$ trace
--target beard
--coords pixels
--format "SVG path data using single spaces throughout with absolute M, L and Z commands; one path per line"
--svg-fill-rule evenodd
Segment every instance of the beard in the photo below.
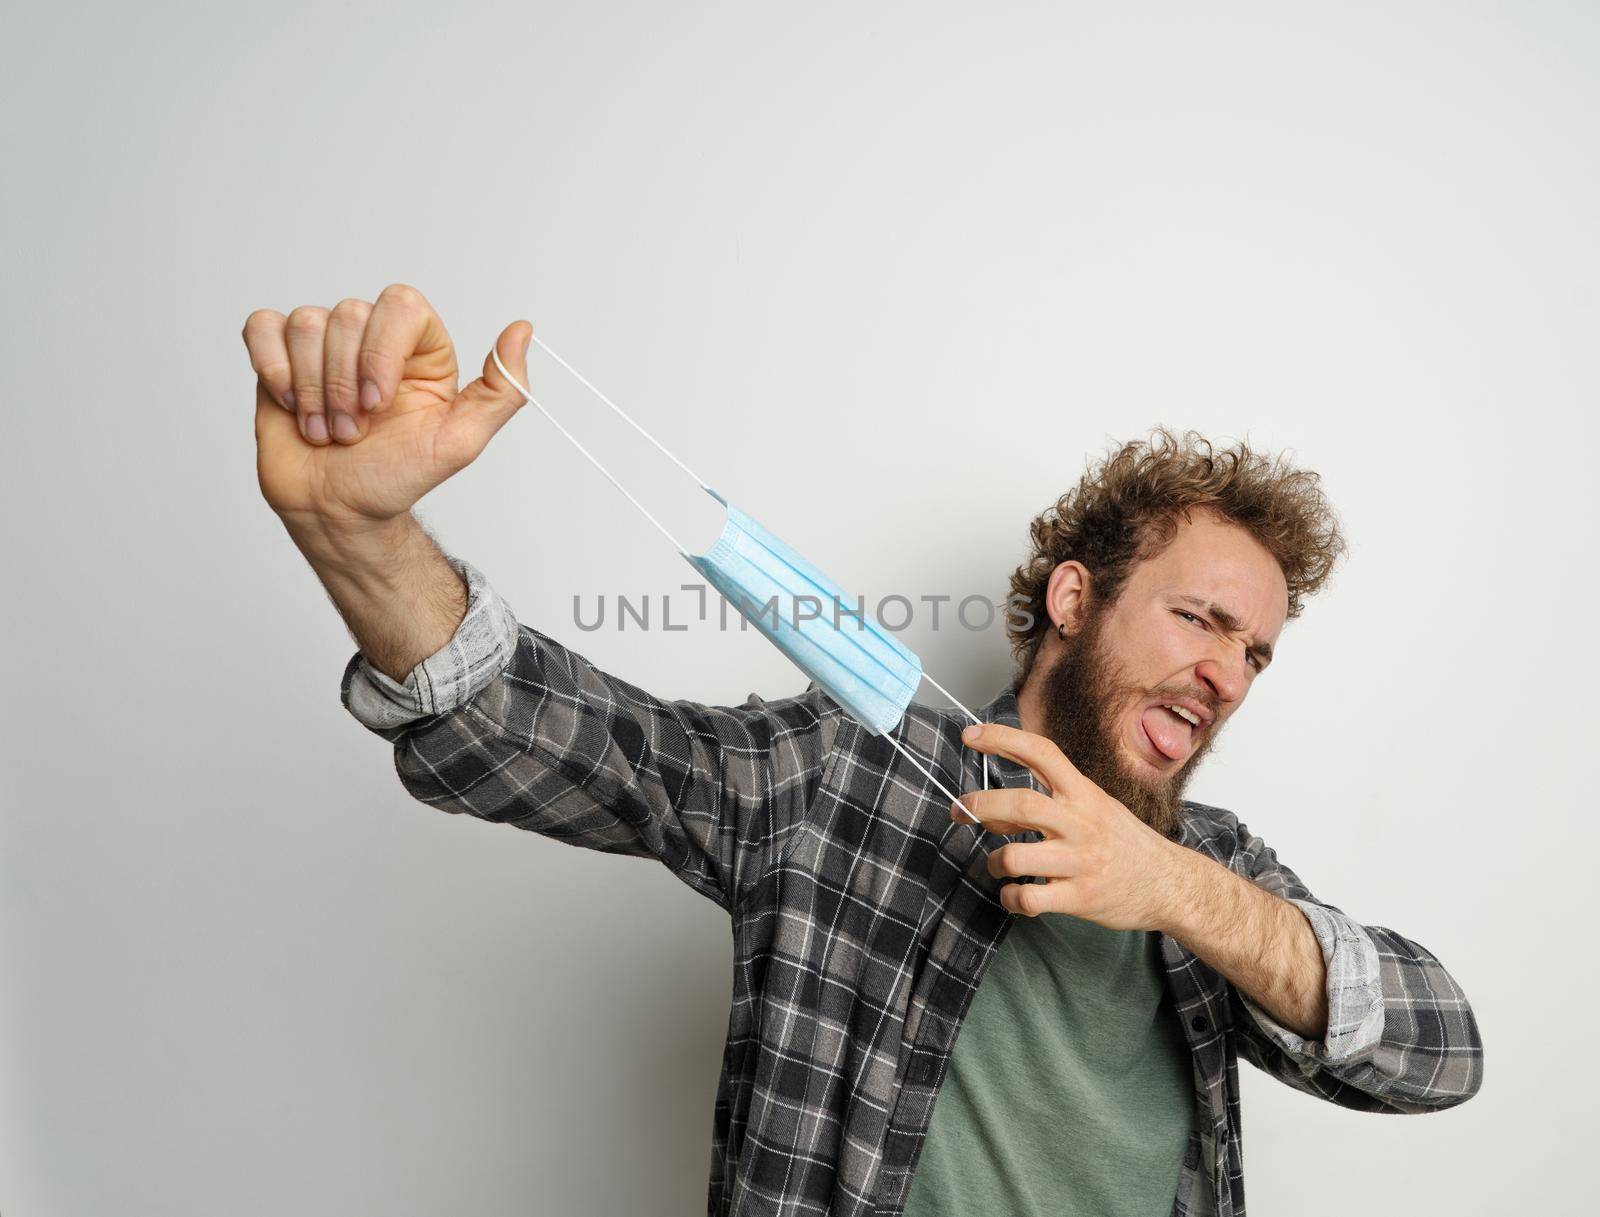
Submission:
M 1169 838 L 1175 836 L 1181 817 L 1181 795 L 1196 767 L 1214 744 L 1215 732 L 1210 729 L 1179 769 L 1169 776 L 1152 776 L 1134 771 L 1117 747 L 1116 718 L 1128 705 L 1160 695 L 1162 689 L 1148 689 L 1128 681 L 1103 641 L 1103 625 L 1109 606 L 1093 609 L 1078 632 L 1065 638 L 1066 650 L 1054 668 L 1045 674 L 1042 690 L 1046 732 L 1080 772 L 1154 830 Z

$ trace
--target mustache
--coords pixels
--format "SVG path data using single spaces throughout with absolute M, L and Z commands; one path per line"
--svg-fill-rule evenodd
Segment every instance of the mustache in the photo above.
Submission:
M 1200 761 L 1209 752 L 1220 725 L 1220 702 L 1215 692 L 1183 680 L 1151 688 L 1129 679 L 1106 645 L 1095 621 L 1070 644 L 1052 671 L 1045 674 L 1043 690 L 1047 732 L 1083 773 L 1148 825 L 1169 837 L 1178 829 L 1182 793 Z M 1130 768 L 1119 752 L 1118 727 L 1126 708 L 1159 703 L 1164 700 L 1184 702 L 1204 708 L 1210 720 L 1205 727 L 1197 727 L 1193 753 L 1175 773 L 1154 781 Z
M 1214 693 L 1192 685 L 1164 685 L 1150 691 L 1138 700 L 1159 703 L 1165 700 L 1178 701 L 1191 701 L 1203 707 L 1209 716 L 1207 729 L 1218 721 L 1220 714 L 1220 700 Z

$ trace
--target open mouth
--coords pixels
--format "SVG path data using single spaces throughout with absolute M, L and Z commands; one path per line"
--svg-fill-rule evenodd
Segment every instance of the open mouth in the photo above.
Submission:
M 1204 721 L 1196 711 L 1179 703 L 1157 703 L 1146 708 L 1140 716 L 1140 726 L 1153 749 L 1161 756 L 1171 761 L 1182 761 L 1191 753 Z

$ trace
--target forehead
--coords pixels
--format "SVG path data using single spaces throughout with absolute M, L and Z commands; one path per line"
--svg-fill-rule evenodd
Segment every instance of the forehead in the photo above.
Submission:
M 1195 512 L 1188 520 L 1180 519 L 1173 541 L 1162 553 L 1133 567 L 1126 589 L 1149 595 L 1190 595 L 1219 605 L 1264 642 L 1275 643 L 1287 618 L 1287 584 L 1281 569 L 1269 551 L 1244 528 L 1208 512 Z

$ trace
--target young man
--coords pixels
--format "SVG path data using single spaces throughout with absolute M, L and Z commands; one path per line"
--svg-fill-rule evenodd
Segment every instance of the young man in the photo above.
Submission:
M 1248 451 L 1162 433 L 1117 451 L 1032 524 L 1033 554 L 1011 579 L 1028 619 L 1012 630 L 1020 673 L 967 730 L 954 714 L 912 706 L 902 735 L 985 824 L 979 832 L 917 771 L 814 687 L 798 697 L 727 708 L 661 700 L 608 674 L 516 619 L 474 569 L 445 558 L 409 513 L 420 496 L 471 461 L 523 402 L 494 366 L 459 393 L 454 349 L 438 317 L 414 288 L 390 287 L 375 302 L 251 314 L 244 335 L 257 376 L 256 425 L 262 491 L 335 600 L 361 648 L 344 675 L 346 706 L 394 744 L 403 784 L 422 801 L 600 850 L 655 857 L 734 919 L 735 997 L 714 1118 L 711 1214 L 1243 1214 L 1237 1057 L 1321 1098 L 1366 1111 L 1427 1112 L 1465 1101 L 1481 1084 L 1482 1043 L 1462 989 L 1422 946 L 1321 903 L 1232 813 L 1181 799 L 1186 780 L 1271 660 L 1282 626 L 1325 581 L 1343 545 L 1314 475 Z M 500 335 L 497 351 L 520 380 L 532 327 L 518 321 Z

